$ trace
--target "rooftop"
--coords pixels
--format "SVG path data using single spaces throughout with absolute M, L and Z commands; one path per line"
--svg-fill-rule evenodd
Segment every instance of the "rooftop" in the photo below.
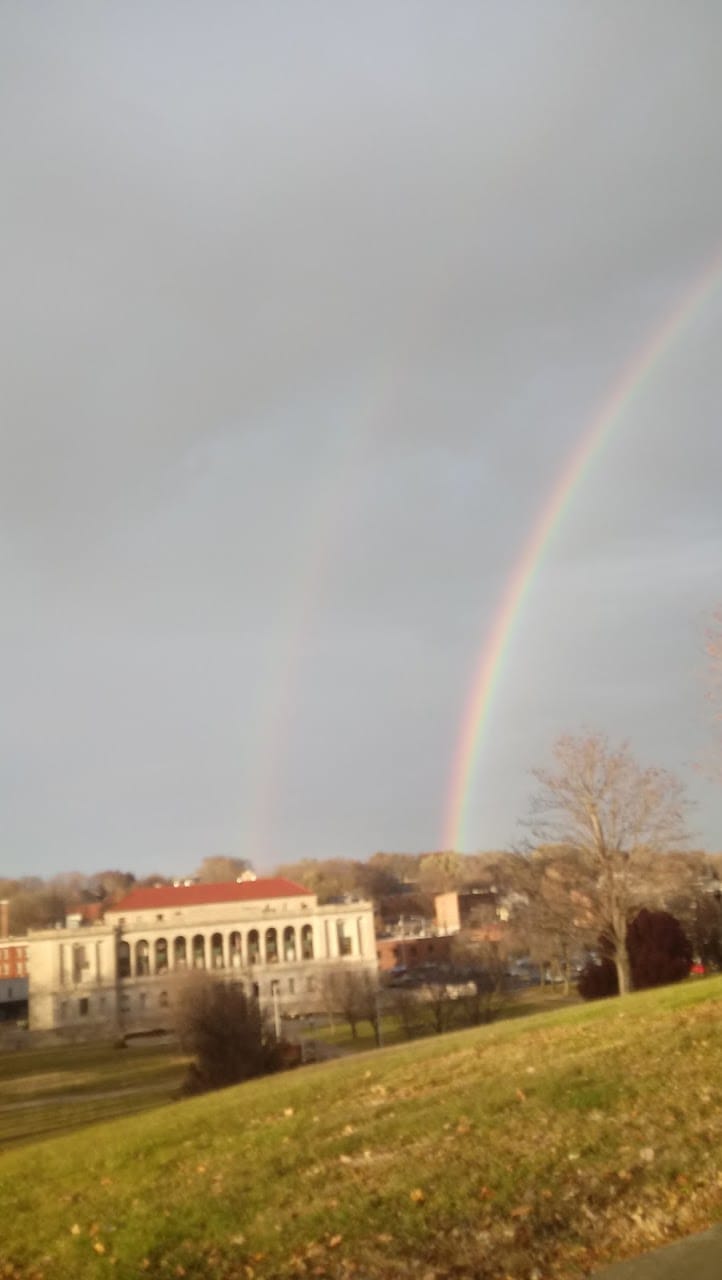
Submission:
M 161 908 L 183 907 L 238 902 L 253 902 L 261 900 L 296 897 L 309 895 L 310 891 L 301 885 L 282 877 L 269 877 L 244 882 L 199 883 L 145 887 L 132 890 L 117 902 L 105 915 L 112 915 Z

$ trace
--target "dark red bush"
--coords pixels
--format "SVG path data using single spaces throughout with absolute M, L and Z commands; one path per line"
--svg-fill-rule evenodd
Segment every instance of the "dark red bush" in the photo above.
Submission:
M 627 927 L 626 942 L 633 989 L 644 989 L 676 982 L 688 976 L 692 958 L 692 948 L 678 920 L 668 912 L 642 909 Z M 600 960 L 588 962 L 579 979 L 578 990 L 584 999 L 598 999 L 618 994 L 618 980 L 615 966 L 610 954 L 611 945 L 607 936 L 601 935 L 599 939 Z
M 676 982 L 688 976 L 692 959 L 691 945 L 679 921 L 669 912 L 642 909 L 627 928 L 627 943 L 633 988 L 643 989 Z

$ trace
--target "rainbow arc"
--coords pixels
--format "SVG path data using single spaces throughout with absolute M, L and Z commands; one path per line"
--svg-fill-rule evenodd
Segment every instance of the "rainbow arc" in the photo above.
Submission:
M 554 535 L 570 506 L 576 491 L 583 484 L 593 464 L 614 429 L 664 355 L 682 335 L 722 279 L 722 251 L 716 256 L 632 357 L 621 372 L 566 459 L 550 495 L 546 498 L 521 552 L 507 580 L 490 629 L 486 634 L 465 705 L 451 771 L 443 835 L 443 848 L 460 849 L 466 845 L 469 809 L 478 772 L 481 746 L 504 669 L 504 661 L 511 639 L 522 615 L 524 603 Z

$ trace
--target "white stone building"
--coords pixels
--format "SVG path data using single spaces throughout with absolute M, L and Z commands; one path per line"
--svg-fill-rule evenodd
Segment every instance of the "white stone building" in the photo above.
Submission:
M 348 902 L 319 906 L 316 895 L 287 879 L 271 878 L 219 884 L 184 884 L 135 889 L 106 912 L 102 923 L 29 933 L 27 940 L 30 983 L 29 1013 L 30 1029 L 68 1031 L 112 1029 L 121 1032 L 169 1025 L 175 987 L 189 969 L 205 969 L 242 984 L 267 1007 L 273 1006 L 282 1013 L 310 1012 L 320 1008 L 324 974 L 339 966 L 376 973 L 377 966 L 372 903 Z

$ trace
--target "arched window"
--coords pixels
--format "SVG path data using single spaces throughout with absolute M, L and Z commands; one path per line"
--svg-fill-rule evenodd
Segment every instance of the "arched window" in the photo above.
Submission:
M 211 942 L 211 964 L 212 968 L 217 969 L 224 967 L 223 945 L 223 939 L 221 934 L 217 932 L 212 935 Z
M 267 963 L 274 963 L 278 961 L 278 951 L 277 932 L 275 928 L 267 928 L 265 936 L 265 954 Z
M 288 926 L 284 929 L 283 936 L 283 954 L 285 962 L 295 962 L 296 958 L 296 936 L 294 926 Z
M 234 968 L 241 967 L 242 963 L 241 936 L 240 932 L 235 931 L 230 934 L 229 945 L 229 960 L 230 966 Z
M 169 999 L 167 991 L 161 991 L 159 999 L 159 1006 L 162 1008 L 167 1008 L 169 1005 Z
M 174 968 L 179 969 L 183 969 L 187 967 L 187 949 L 186 938 L 182 936 L 177 936 L 174 941 L 173 948 L 174 964 Z
M 338 955 L 343 956 L 347 956 L 352 954 L 352 940 L 346 933 L 346 921 L 339 919 L 337 923 Z
M 126 941 L 120 941 L 118 948 L 118 976 L 122 979 L 131 977 L 131 952 L 129 943 Z
M 194 968 L 205 969 L 205 940 L 203 935 L 194 935 L 192 946 L 192 953 L 193 957 L 192 962 Z
M 303 960 L 312 960 L 314 956 L 313 931 L 311 924 L 304 924 L 301 933 L 301 952 Z
M 168 946 L 166 938 L 160 938 L 155 940 L 155 973 L 162 973 L 167 971 L 168 967 Z
M 150 971 L 150 962 L 149 945 L 146 940 L 141 940 L 136 943 L 136 963 L 135 968 L 136 976 L 147 976 Z
M 260 957 L 260 942 L 258 930 L 254 929 L 249 932 L 247 940 L 248 958 L 248 964 L 254 964 L 259 963 Z

